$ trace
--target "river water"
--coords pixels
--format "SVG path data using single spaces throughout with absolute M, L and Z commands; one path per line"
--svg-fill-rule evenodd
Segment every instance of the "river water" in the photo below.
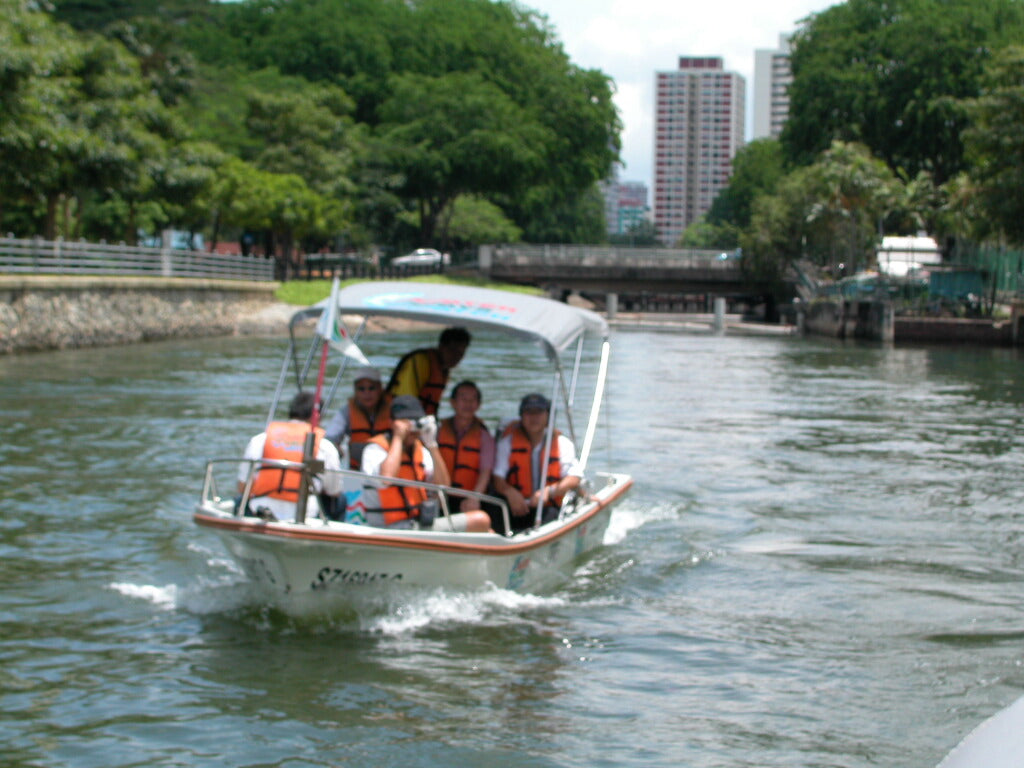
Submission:
M 190 522 L 205 457 L 236 455 L 262 422 L 278 370 L 280 339 L 216 339 L 0 358 L 0 762 L 9 766 L 654 766 L 871 766 L 932 768 L 971 728 L 1024 691 L 1024 382 L 1021 352 L 999 349 L 885 347 L 827 340 L 622 332 L 614 333 L 608 428 L 601 431 L 591 466 L 632 472 L 636 487 L 614 514 L 605 546 L 590 555 L 563 586 L 549 593 L 400 594 L 314 616 L 292 617 L 260 605 L 214 536 Z M 475 342 L 458 373 L 486 381 L 497 372 L 507 380 L 485 391 L 484 414 L 494 418 L 514 400 L 515 354 Z M 385 342 L 379 364 L 425 338 L 410 334 Z

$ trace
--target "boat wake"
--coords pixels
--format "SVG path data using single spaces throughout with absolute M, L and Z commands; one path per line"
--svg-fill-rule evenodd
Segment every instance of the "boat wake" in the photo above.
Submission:
M 440 590 L 408 599 L 408 595 L 399 603 L 390 605 L 387 611 L 379 615 L 364 615 L 363 630 L 390 636 L 405 635 L 427 627 L 458 625 L 478 625 L 496 622 L 501 623 L 508 617 L 538 610 L 562 607 L 566 603 L 562 597 L 540 596 L 491 587 L 483 590 L 468 592 L 451 592 Z
M 252 585 L 240 574 L 225 573 L 219 578 L 202 578 L 193 583 L 158 585 L 123 582 L 111 583 L 108 588 L 127 598 L 147 602 L 162 611 L 181 611 L 201 617 L 218 616 L 232 617 L 246 621 L 248 617 L 263 625 L 298 623 L 311 630 L 321 630 L 327 627 L 391 636 L 407 635 L 426 628 L 503 623 L 510 618 L 527 613 L 561 608 L 567 604 L 566 597 L 537 595 L 496 588 L 491 585 L 478 590 L 467 591 L 402 587 L 383 587 L 379 589 L 365 589 L 354 595 L 316 595 L 307 600 L 298 600 L 294 597 L 268 605 L 267 596 Z

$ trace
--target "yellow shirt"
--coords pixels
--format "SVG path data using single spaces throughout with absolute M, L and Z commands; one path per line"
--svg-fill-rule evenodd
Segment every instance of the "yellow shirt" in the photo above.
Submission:
M 429 353 L 425 350 L 414 354 L 407 358 L 402 367 L 393 374 L 393 381 L 387 392 L 394 396 L 407 395 L 419 397 L 423 385 L 429 380 L 431 363 Z

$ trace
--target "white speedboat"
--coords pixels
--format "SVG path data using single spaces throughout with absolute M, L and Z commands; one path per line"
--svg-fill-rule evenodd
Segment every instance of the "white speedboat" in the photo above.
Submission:
M 1024 695 L 978 726 L 961 741 L 939 764 L 936 768 L 1019 768 L 1024 762 Z
M 406 282 L 364 282 L 333 292 L 331 298 L 296 313 L 291 323 L 291 338 L 268 421 L 273 419 L 278 402 L 317 380 L 316 360 L 325 339 L 324 311 L 358 326 L 349 334 L 353 343 L 373 338 L 363 333 L 368 320 L 382 316 L 501 332 L 511 339 L 533 341 L 541 352 L 539 363 L 550 375 L 552 412 L 549 421 L 574 441 L 585 477 L 578 494 L 569 494 L 555 520 L 509 535 L 490 533 L 381 528 L 362 524 L 362 490 L 374 481 L 361 473 L 343 469 L 346 509 L 344 519 L 332 519 L 311 501 L 297 504 L 295 519 L 269 521 L 238 513 L 247 506 L 252 474 L 263 465 L 302 470 L 302 463 L 254 461 L 243 498 L 236 498 L 236 477 L 241 458 L 210 460 L 194 520 L 199 526 L 215 531 L 250 579 L 277 597 L 346 592 L 388 582 L 426 587 L 475 588 L 491 584 L 501 588 L 534 591 L 565 580 L 580 555 L 602 544 L 613 508 L 632 486 L 632 477 L 620 473 L 591 471 L 588 465 L 603 397 L 610 350 L 606 321 L 595 313 L 544 298 L 495 290 Z M 458 508 L 460 497 L 473 493 L 453 488 L 406 481 L 427 488 L 437 497 L 440 516 Z M 325 389 L 324 405 L 328 406 L 349 361 L 344 355 Z M 303 322 L 322 317 L 311 342 L 300 342 L 295 332 Z M 582 401 L 587 412 L 584 432 L 576 432 L 574 406 Z M 503 500 L 484 496 L 484 500 L 508 510 Z M 586 361 L 597 371 L 580 370 Z

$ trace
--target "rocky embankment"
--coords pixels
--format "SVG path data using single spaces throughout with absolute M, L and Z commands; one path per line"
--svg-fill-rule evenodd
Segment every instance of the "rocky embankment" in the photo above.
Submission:
M 239 334 L 283 333 L 295 308 L 274 301 L 272 284 L 229 284 L 225 281 L 186 281 L 139 279 L 56 279 L 5 278 L 0 284 L 0 354 L 57 349 L 120 345 L 164 339 Z

